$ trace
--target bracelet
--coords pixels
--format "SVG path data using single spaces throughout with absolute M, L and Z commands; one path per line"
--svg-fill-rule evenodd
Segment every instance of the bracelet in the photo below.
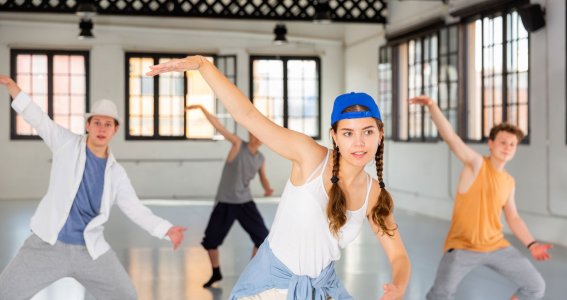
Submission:
M 529 249 L 531 249 L 529 248 L 538 242 L 535 240 L 526 245 L 526 248 Z

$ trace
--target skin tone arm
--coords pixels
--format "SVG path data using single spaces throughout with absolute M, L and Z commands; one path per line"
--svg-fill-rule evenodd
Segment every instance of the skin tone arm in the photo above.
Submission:
M 265 168 L 265 163 L 263 163 L 259 171 L 259 175 L 262 186 L 264 190 L 265 191 L 264 196 L 267 197 L 271 196 L 273 194 L 273 190 L 270 185 L 270 184 L 266 175 Z
M 165 63 L 150 67 L 153 70 L 146 74 L 152 76 L 167 72 L 177 71 L 198 70 L 215 94 L 238 123 L 242 125 L 272 150 L 287 159 L 291 160 L 293 164 L 292 171 L 292 182 L 303 182 L 311 172 L 323 158 L 326 153 L 325 147 L 321 146 L 308 136 L 279 126 L 267 118 L 255 108 L 251 101 L 208 60 L 200 56 L 192 56 L 182 59 L 174 59 Z
M 0 75 L 0 84 L 6 86 L 7 89 L 9 93 L 13 100 L 21 91 L 21 90 L 17 84 L 8 76 L 4 75 Z
M 391 283 L 384 284 L 383 287 L 384 293 L 380 300 L 402 300 L 410 278 L 411 265 L 398 229 L 394 231 L 394 236 L 392 237 L 382 233 L 378 224 L 374 223 L 370 217 L 368 219 L 372 229 L 376 234 L 378 240 L 383 248 L 391 266 L 392 272 L 392 279 Z M 369 200 L 374 198 L 373 202 L 376 202 L 380 191 L 377 181 L 373 180 L 373 185 Z M 392 213 L 387 219 L 388 227 L 391 228 L 396 228 L 396 222 Z M 375 204 L 375 203 L 370 202 L 367 211 L 367 215 L 370 213 Z
M 240 138 L 236 135 L 227 130 L 220 122 L 216 117 L 209 112 L 201 105 L 191 105 L 187 107 L 187 110 L 198 109 L 200 109 L 203 113 L 206 118 L 213 127 L 227 140 L 233 144 L 233 145 L 241 142 Z
M 514 235 L 526 246 L 535 240 L 529 231 L 525 223 L 518 213 L 515 202 L 515 190 L 513 190 L 504 208 L 504 213 L 506 221 Z M 541 244 L 536 242 L 536 243 L 530 246 L 529 249 L 533 258 L 539 261 L 545 261 L 551 257 L 547 250 L 553 247 L 551 244 Z
M 228 141 L 233 145 L 227 157 L 227 161 L 231 161 L 235 158 L 239 151 L 242 144 L 242 140 L 236 135 L 227 130 L 220 122 L 216 117 L 209 112 L 201 105 L 192 105 L 187 107 L 188 110 L 196 109 L 200 109 L 206 118 L 213 127 Z
M 409 100 L 410 104 L 426 106 L 430 113 L 431 117 L 444 141 L 447 143 L 451 150 L 457 157 L 461 161 L 467 166 L 472 168 L 474 171 L 478 171 L 482 163 L 482 156 L 464 143 L 460 137 L 456 134 L 449 121 L 445 117 L 435 102 L 427 96 L 419 96 Z

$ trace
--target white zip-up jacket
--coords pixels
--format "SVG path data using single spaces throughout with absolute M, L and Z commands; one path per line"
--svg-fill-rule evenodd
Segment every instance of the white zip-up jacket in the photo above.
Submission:
M 52 245 L 56 243 L 59 233 L 67 219 L 83 176 L 86 160 L 86 136 L 75 134 L 57 124 L 36 104 L 30 98 L 26 93 L 20 92 L 12 103 L 13 109 L 20 114 L 37 132 L 52 152 L 52 164 L 48 191 L 39 204 L 31 220 L 31 231 L 44 241 Z M 107 162 L 104 177 L 104 184 L 100 212 L 85 228 L 84 235 L 87 250 L 92 258 L 96 259 L 111 248 L 104 238 L 103 233 L 104 225 L 108 219 L 112 205 L 116 204 L 131 220 L 154 236 L 160 238 L 166 238 L 167 231 L 173 226 L 170 222 L 154 215 L 151 211 L 140 202 L 123 167 L 115 159 L 109 148 Z

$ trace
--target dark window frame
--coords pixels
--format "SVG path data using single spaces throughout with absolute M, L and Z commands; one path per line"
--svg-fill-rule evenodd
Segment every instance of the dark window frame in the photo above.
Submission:
M 484 136 L 485 126 L 485 115 L 484 111 L 485 105 L 485 95 L 484 91 L 485 87 L 484 38 L 484 18 L 488 18 L 493 19 L 498 16 L 502 16 L 502 68 L 501 72 L 502 80 L 502 122 L 507 122 L 508 98 L 508 75 L 513 74 L 508 69 L 507 64 L 508 60 L 507 55 L 508 44 L 509 46 L 507 35 L 508 31 L 508 16 L 516 10 L 516 6 L 512 6 L 501 9 L 488 11 L 463 19 L 462 26 L 466 28 L 471 23 L 481 20 L 482 24 L 481 57 L 482 63 L 481 80 L 481 120 L 480 122 L 481 136 L 480 140 L 469 138 L 468 131 L 466 128 L 463 132 L 462 138 L 467 143 L 485 144 L 488 140 L 488 136 Z M 531 122 L 530 94 L 531 90 L 531 54 L 530 47 L 531 35 L 528 31 L 527 40 L 528 49 L 527 92 L 527 132 L 524 132 L 525 138 L 519 143 L 528 145 L 530 144 L 531 130 L 530 122 Z M 464 74 L 468 74 L 469 65 L 468 62 L 471 54 L 468 50 L 470 45 L 467 44 L 469 31 L 465 30 L 464 34 L 465 46 L 466 51 L 464 56 L 467 63 L 465 67 L 467 70 Z M 463 121 L 468 127 L 468 120 L 469 116 L 466 112 L 468 108 L 469 101 L 468 97 L 465 97 L 465 113 L 462 116 Z M 475 88 L 466 85 L 466 89 Z M 519 40 L 515 36 L 513 40 Z M 468 79 L 463 80 L 468 83 Z
M 461 27 L 457 24 L 450 24 L 439 30 L 439 62 L 438 75 L 439 89 L 438 106 L 453 127 L 455 132 L 460 133 L 462 130 L 463 125 L 460 121 L 462 120 L 461 115 L 462 103 L 461 92 L 466 84 L 461 72 L 462 68 L 462 65 L 460 57 L 462 57 L 461 36 Z M 450 75 L 446 73 L 447 79 L 445 80 L 442 79 L 442 62 L 443 58 L 447 58 L 447 65 L 451 66 L 451 57 L 456 57 L 456 80 L 450 80 Z M 442 87 L 442 83 L 445 83 L 447 88 L 447 103 L 442 103 L 441 95 Z M 455 30 L 455 43 L 457 48 L 453 50 L 451 48 L 451 30 Z M 442 53 L 443 32 L 445 31 L 447 44 L 446 45 L 447 53 Z M 451 99 L 451 84 L 456 84 L 456 99 Z M 453 111 L 455 116 L 455 120 L 451 120 L 451 111 Z M 442 136 L 438 135 L 438 139 L 442 140 Z
M 385 128 L 385 139 L 396 140 L 398 126 L 394 126 L 397 122 L 397 116 L 396 109 L 397 107 L 395 99 L 395 83 L 393 58 L 395 49 L 389 45 L 385 45 L 378 48 L 378 100 L 380 107 Z M 383 76 L 389 72 L 389 89 L 385 92 L 389 93 L 389 101 L 384 100 L 384 90 L 380 89 L 387 83 Z M 389 68 L 386 70 L 380 70 L 380 64 L 389 64 Z M 388 111 L 389 108 L 389 114 L 385 114 L 384 112 Z
M 321 140 L 322 132 L 323 130 L 322 126 L 321 107 L 322 103 L 321 88 L 322 77 L 321 68 L 321 62 L 320 57 L 312 56 L 291 56 L 269 55 L 251 55 L 249 58 L 249 89 L 250 101 L 253 102 L 254 90 L 254 81 L 253 64 L 255 60 L 278 60 L 282 61 L 284 65 L 283 72 L 283 115 L 283 127 L 287 128 L 289 115 L 288 110 L 288 97 L 287 92 L 288 88 L 287 69 L 287 61 L 292 60 L 314 60 L 316 63 L 316 69 L 318 80 L 317 84 L 318 94 L 318 115 L 317 119 L 318 135 L 311 137 L 316 140 Z
M 17 73 L 17 56 L 21 54 L 31 54 L 29 55 L 40 54 L 47 55 L 47 75 L 48 79 L 47 88 L 47 102 L 48 106 L 47 113 L 49 118 L 53 120 L 53 101 L 54 97 L 53 92 L 53 57 L 57 55 L 81 55 L 84 57 L 85 69 L 85 113 L 90 111 L 90 59 L 90 52 L 87 50 L 65 50 L 51 49 L 47 50 L 37 49 L 15 48 L 10 50 L 10 77 L 16 80 Z M 17 113 L 12 109 L 10 112 L 10 140 L 41 140 L 41 137 L 37 135 L 22 135 L 17 133 L 16 119 Z
M 413 40 L 419 40 L 421 49 L 420 50 L 421 57 L 420 58 L 420 73 L 421 77 L 420 90 L 420 94 L 424 96 L 426 88 L 429 84 L 425 80 L 424 67 L 426 63 L 431 63 L 432 57 L 425 58 L 425 40 L 434 36 L 437 37 L 437 55 L 436 59 L 437 67 L 437 95 L 426 95 L 439 100 L 439 64 L 440 60 L 439 53 L 440 40 L 439 35 L 440 30 L 438 29 L 432 32 L 425 32 L 422 34 L 407 41 L 408 45 L 407 51 L 408 63 L 405 67 L 409 70 L 407 71 L 408 77 L 408 83 L 407 87 L 409 96 L 410 87 L 409 80 L 410 76 L 409 42 Z M 436 143 L 439 139 L 439 135 L 431 136 L 426 136 L 425 132 L 426 128 L 426 122 L 430 122 L 430 126 L 435 126 L 429 115 L 429 113 L 426 107 L 420 106 L 419 111 L 421 127 L 419 137 L 412 137 L 411 134 L 410 119 L 412 118 L 410 109 L 408 106 L 407 115 L 407 137 L 404 141 L 415 143 Z M 436 128 L 434 132 L 437 132 Z
M 164 136 L 159 134 L 159 76 L 153 76 L 154 112 L 153 122 L 154 136 L 143 136 L 131 135 L 129 131 L 130 125 L 130 109 L 129 104 L 130 98 L 129 73 L 129 62 L 130 58 L 152 58 L 156 65 L 161 58 L 184 58 L 193 54 L 187 53 L 177 53 L 155 52 L 125 52 L 125 82 L 125 117 L 124 123 L 125 141 L 151 141 L 155 140 L 168 141 L 211 141 L 215 139 L 211 138 L 187 138 L 187 111 L 184 111 L 184 135 L 180 136 Z M 201 55 L 207 57 L 212 57 L 215 64 L 216 64 L 219 57 L 237 57 L 234 55 L 200 54 Z M 184 90 L 183 95 L 184 99 L 184 103 L 187 103 L 187 77 L 185 71 L 183 75 L 184 83 Z M 236 79 L 237 71 L 237 65 L 235 59 L 234 69 L 234 79 Z M 215 104 L 219 101 L 215 99 Z M 235 126 L 236 131 L 237 126 Z

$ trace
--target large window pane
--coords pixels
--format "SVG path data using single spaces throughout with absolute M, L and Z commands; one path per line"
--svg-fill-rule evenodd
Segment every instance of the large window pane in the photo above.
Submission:
M 458 26 L 449 26 L 451 27 L 443 28 L 440 32 L 439 73 L 439 98 L 438 104 L 441 110 L 447 118 L 455 130 L 458 130 L 457 117 L 458 89 L 459 82 L 458 69 L 458 50 L 457 46 L 458 42 Z
M 438 36 L 436 33 L 413 39 L 408 42 L 408 85 L 408 89 L 407 94 L 409 98 L 424 94 L 437 101 L 439 94 L 439 52 L 438 54 L 439 46 Z M 426 108 L 416 105 L 412 105 L 408 107 L 408 138 L 413 141 L 421 141 L 430 140 L 437 137 L 437 132 Z
M 167 55 L 155 54 L 131 54 L 126 54 L 128 63 L 128 126 L 127 139 L 185 139 L 189 138 L 204 139 L 212 139 L 215 133 L 214 129 L 201 112 L 196 110 L 186 111 L 186 106 L 197 104 L 203 105 L 210 113 L 215 114 L 217 103 L 213 93 L 198 71 L 191 71 L 182 73 L 176 72 L 167 73 L 154 77 L 149 77 L 145 75 L 151 65 L 165 62 L 175 58 L 185 57 L 186 54 Z M 233 60 L 220 70 L 226 72 L 227 67 L 234 72 L 235 61 Z M 206 58 L 213 62 L 212 57 Z
M 252 99 L 257 109 L 276 124 L 305 134 L 315 138 L 320 138 L 320 117 L 319 60 L 315 58 L 275 57 L 252 57 Z
M 392 126 L 394 123 L 392 119 L 393 116 L 392 111 L 392 61 L 391 54 L 392 56 L 392 47 L 382 47 L 379 49 L 378 72 L 378 103 L 382 116 L 382 120 L 384 124 L 385 138 L 392 138 L 393 129 Z
M 51 51 L 29 50 L 13 50 L 11 55 L 16 63 L 12 66 L 12 76 L 21 88 L 32 97 L 33 101 L 37 103 L 55 122 L 77 134 L 83 134 L 85 130 L 85 123 L 84 116 L 88 99 L 87 86 L 88 81 L 87 74 L 87 61 L 88 53 L 79 51 Z M 24 121 L 22 117 L 13 113 L 12 132 L 12 138 L 34 138 L 38 135 L 33 128 Z
M 149 66 L 154 65 L 152 57 L 133 57 L 129 59 L 129 113 L 129 134 L 133 136 L 152 136 L 154 133 L 154 127 L 153 123 L 154 109 L 153 103 L 154 99 L 153 94 L 154 86 L 154 82 L 153 78 L 146 77 L 145 73 L 149 71 Z
M 514 11 L 481 18 L 468 25 L 468 49 L 475 49 L 469 52 L 468 63 L 470 71 L 474 66 L 474 72 L 469 71 L 469 90 L 474 91 L 468 95 L 468 127 L 467 138 L 471 140 L 483 140 L 488 138 L 491 127 L 502 122 L 507 122 L 519 126 L 527 136 L 529 129 L 528 111 L 529 43 L 529 35 L 523 26 L 518 14 Z M 476 107 L 482 107 L 482 114 L 477 113 Z
M 279 125 L 284 126 L 283 120 L 284 114 L 283 110 L 284 96 L 284 62 L 281 60 L 253 60 L 253 102 L 257 109 L 267 117 Z

